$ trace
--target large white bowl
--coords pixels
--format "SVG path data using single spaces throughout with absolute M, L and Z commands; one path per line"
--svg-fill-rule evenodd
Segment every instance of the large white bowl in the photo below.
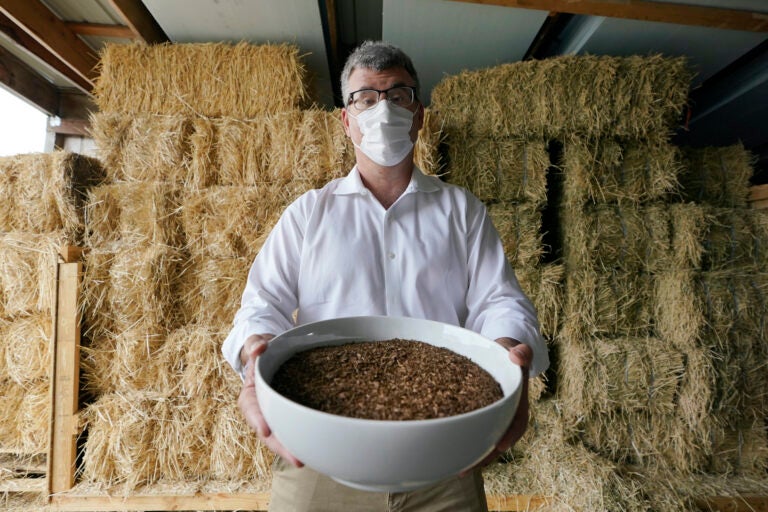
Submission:
M 258 358 L 255 371 L 257 395 L 264 418 L 276 437 L 291 453 L 308 466 L 350 487 L 378 492 L 400 492 L 416 489 L 456 475 L 477 463 L 490 453 L 510 424 L 520 399 L 522 376 L 520 368 L 509 360 L 507 351 L 497 343 L 469 330 L 438 322 L 418 319 L 370 316 L 342 318 L 312 323 L 289 330 L 273 339 L 268 349 Z M 424 420 L 388 421 L 344 417 L 315 410 L 289 400 L 272 389 L 269 383 L 280 365 L 296 352 L 323 345 L 336 345 L 353 341 L 380 341 L 395 338 L 415 340 L 446 348 L 467 357 L 490 373 L 499 383 L 504 394 L 503 398 L 483 408 L 451 417 Z

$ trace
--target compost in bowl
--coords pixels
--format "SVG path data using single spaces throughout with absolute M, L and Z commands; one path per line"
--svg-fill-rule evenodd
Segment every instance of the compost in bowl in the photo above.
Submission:
M 277 439 L 294 455 L 308 466 L 350 487 L 378 492 L 400 492 L 420 488 L 454 476 L 479 462 L 490 452 L 509 426 L 518 405 L 522 388 L 522 371 L 510 361 L 506 350 L 497 343 L 469 330 L 443 323 L 419 319 L 371 316 L 343 318 L 312 323 L 292 329 L 273 339 L 267 351 L 259 357 L 255 370 L 257 392 L 262 413 Z M 316 347 L 362 341 L 382 341 L 395 338 L 414 340 L 445 348 L 468 358 L 492 376 L 501 386 L 503 398 L 487 406 L 463 414 L 435 419 L 398 421 L 362 419 L 325 413 L 293 402 L 272 389 L 269 383 L 281 365 L 296 353 Z

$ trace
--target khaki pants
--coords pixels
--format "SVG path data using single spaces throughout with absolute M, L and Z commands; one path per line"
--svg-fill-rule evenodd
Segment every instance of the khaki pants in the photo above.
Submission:
M 357 490 L 341 484 L 309 468 L 296 468 L 289 463 L 277 457 L 273 466 L 273 479 L 269 512 L 446 512 L 487 512 L 487 507 L 482 476 L 479 470 L 462 478 L 452 478 L 426 488 L 404 493 L 382 493 Z

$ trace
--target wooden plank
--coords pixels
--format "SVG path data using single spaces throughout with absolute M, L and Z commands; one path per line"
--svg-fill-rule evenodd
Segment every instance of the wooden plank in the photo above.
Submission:
M 54 115 L 58 108 L 58 94 L 55 87 L 41 78 L 23 62 L 4 48 L 0 47 L 0 83 L 14 93 L 35 105 L 49 115 Z
M 269 492 L 235 494 L 219 493 L 187 495 L 141 495 L 119 496 L 75 494 L 69 493 L 53 496 L 50 505 L 50 510 L 65 511 L 100 512 L 104 511 L 155 510 L 233 510 L 241 509 L 254 510 L 266 510 L 269 504 Z M 512 495 L 508 496 L 487 496 L 489 510 L 502 512 L 523 511 L 532 511 L 545 505 L 550 501 L 546 497 L 531 495 Z
M 76 22 L 64 22 L 70 30 L 79 35 L 84 35 L 111 38 L 119 38 L 132 39 L 136 38 L 134 31 L 129 27 L 123 25 Z
M 464 2 L 585 15 L 589 15 L 698 26 L 713 28 L 760 32 L 768 32 L 768 14 L 751 11 L 641 0 L 453 0 Z
M 507 495 L 497 496 L 487 495 L 488 509 L 491 511 L 498 511 L 502 512 L 517 511 L 531 511 L 542 507 L 548 504 L 550 499 L 544 496 L 530 495 Z
M 98 61 L 96 53 L 75 34 L 39 0 L 3 0 L 0 4 L 0 11 L 4 14 L 88 83 L 90 90 L 96 77 L 96 68 Z
M 269 502 L 269 492 L 236 494 L 220 493 L 185 495 L 141 495 L 119 496 L 91 495 L 79 495 L 65 494 L 53 496 L 49 506 L 51 511 L 107 512 L 108 511 L 146 511 L 153 510 L 158 511 L 195 510 L 267 510 Z
M 768 497 L 764 496 L 748 496 L 736 497 L 720 496 L 698 499 L 696 501 L 697 506 L 705 511 L 718 512 L 768 512 Z
M 768 199 L 768 184 L 764 184 L 760 185 L 756 185 L 751 187 L 749 192 L 748 201 L 755 201 Z
M 762 200 L 758 200 L 749 202 L 749 205 L 754 209 L 767 209 L 768 207 L 768 199 L 760 199 Z
M 84 91 L 89 92 L 92 85 L 60 60 L 60 59 L 23 30 L 12 20 L 0 12 L 0 30 L 4 33 L 22 50 L 36 59 L 57 71 L 72 81 L 76 86 Z M 53 115 L 57 115 L 58 111 L 43 109 Z
M 140 38 L 145 42 L 149 44 L 155 44 L 169 42 L 169 39 L 160 26 L 148 10 L 140 0 L 109 0 L 110 4 L 126 22 L 136 37 Z
M 74 484 L 76 457 L 76 434 L 79 420 L 78 415 L 80 333 L 80 282 L 82 275 L 82 262 L 59 263 L 55 330 L 52 384 L 54 398 L 49 459 L 49 494 L 70 490 Z
M 67 245 L 62 245 L 59 250 L 59 254 L 65 263 L 73 263 L 81 260 L 83 251 L 82 247 Z

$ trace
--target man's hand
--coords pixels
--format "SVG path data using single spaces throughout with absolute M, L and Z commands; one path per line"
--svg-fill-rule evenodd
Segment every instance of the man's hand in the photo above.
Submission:
M 463 471 L 460 476 L 468 475 L 473 469 L 484 467 L 505 452 L 521 438 L 527 429 L 529 412 L 528 390 L 529 368 L 533 358 L 533 354 L 530 347 L 511 338 L 499 338 L 494 340 L 508 350 L 510 360 L 521 367 L 523 380 L 521 396 L 518 407 L 509 428 L 497 444 L 494 450 L 473 468 Z
M 240 354 L 241 361 L 244 366 L 244 372 L 245 378 L 241 392 L 238 399 L 238 405 L 245 418 L 246 422 L 252 430 L 256 432 L 260 440 L 271 450 L 297 467 L 302 467 L 303 463 L 287 451 L 284 447 L 273 435 L 263 416 L 259 406 L 255 385 L 254 365 L 257 357 L 267 349 L 268 343 L 274 336 L 270 334 L 252 335 L 247 338 Z

